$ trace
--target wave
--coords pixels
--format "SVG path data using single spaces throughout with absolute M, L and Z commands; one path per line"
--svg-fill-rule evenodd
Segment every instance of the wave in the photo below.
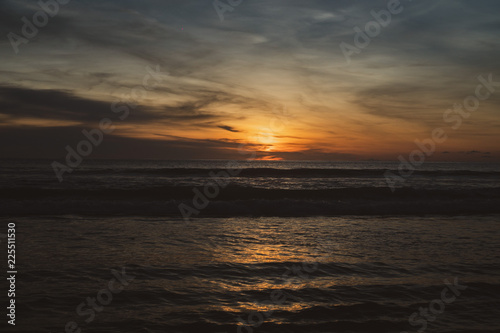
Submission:
M 327 216 L 350 215 L 407 215 L 440 214 L 454 215 L 461 214 L 500 214 L 500 188 L 480 188 L 468 190 L 426 189 L 400 188 L 393 193 L 389 188 L 381 187 L 347 188 L 319 190 L 292 190 L 255 188 L 231 185 L 223 189 L 215 196 L 205 197 L 203 188 L 181 187 L 172 186 L 137 189 L 105 189 L 99 190 L 77 189 L 52 189 L 22 188 L 0 189 L 0 197 L 3 206 L 0 215 L 53 215 L 60 214 L 111 215 L 182 216 L 179 205 L 192 208 L 191 217 L 199 217 L 216 216 L 220 217 L 243 216 Z
M 76 188 L 72 189 L 36 188 L 29 187 L 21 188 L 6 188 L 0 189 L 0 199 L 22 199 L 56 197 L 70 198 L 79 197 L 101 199 L 105 198 L 114 199 L 156 199 L 167 200 L 176 199 L 180 200 L 191 198 L 199 191 L 212 201 L 225 201 L 265 199 L 273 200 L 282 199 L 317 200 L 374 200 L 379 201 L 399 199 L 417 200 L 422 199 L 428 200 L 439 199 L 500 199 L 500 187 L 494 187 L 467 189 L 422 189 L 407 187 L 397 189 L 393 193 L 389 187 L 358 187 L 326 189 L 278 189 L 260 188 L 237 185 L 229 185 L 225 187 L 214 186 L 207 186 L 203 187 L 181 186 L 166 186 L 148 187 L 133 189 L 122 189 L 114 188 L 94 189 Z

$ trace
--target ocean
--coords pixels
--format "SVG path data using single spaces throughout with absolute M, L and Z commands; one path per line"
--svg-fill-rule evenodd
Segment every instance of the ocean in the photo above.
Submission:
M 500 164 L 484 163 L 426 163 L 391 191 L 384 176 L 388 169 L 397 174 L 399 162 L 365 162 L 240 161 L 229 164 L 225 161 L 87 161 L 59 182 L 48 160 L 0 160 L 0 243 L 5 252 L 8 225 L 16 225 L 16 326 L 6 325 L 5 314 L 0 330 L 11 332 L 263 332 L 500 332 Z

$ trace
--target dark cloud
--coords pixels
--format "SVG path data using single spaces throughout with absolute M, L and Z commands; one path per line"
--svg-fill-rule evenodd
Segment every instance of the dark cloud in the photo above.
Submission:
M 99 121 L 104 118 L 110 118 L 115 119 L 124 114 L 123 111 L 113 112 L 112 107 L 113 103 L 117 103 L 114 110 L 119 107 L 126 107 L 129 111 L 127 118 L 127 122 L 132 123 L 145 123 L 153 121 L 176 121 L 207 119 L 212 118 L 212 116 L 205 114 L 196 113 L 194 109 L 182 105 L 177 108 L 172 108 L 165 112 L 156 112 L 149 107 L 139 105 L 134 107 L 118 99 L 111 102 L 94 100 L 77 96 L 72 91 L 45 90 L 41 90 L 13 87 L 0 87 L 0 113 L 6 115 L 13 119 L 30 117 L 31 118 L 68 121 L 87 123 L 94 123 Z
M 195 159 L 243 159 L 246 157 L 238 152 L 239 143 L 221 140 L 199 140 L 177 137 L 172 137 L 158 140 L 122 137 L 112 134 L 105 135 L 101 145 L 94 147 L 91 157 L 98 159 Z M 67 145 L 74 148 L 82 140 L 86 140 L 81 131 L 86 128 L 75 126 L 69 127 L 40 127 L 0 128 L 0 142 L 5 142 L 0 147 L 0 157 L 5 158 L 26 158 L 26 151 L 30 152 L 29 158 L 48 158 L 63 161 L 67 153 L 65 149 Z
M 31 117 L 45 119 L 80 121 L 96 121 L 111 114 L 110 103 L 90 100 L 78 97 L 67 91 L 45 90 L 40 90 L 11 87 L 0 87 L 0 112 L 14 118 Z
M 227 131 L 232 132 L 239 132 L 241 131 L 237 130 L 230 126 L 223 125 L 219 125 L 218 127 Z
M 116 99 L 112 102 L 98 101 L 76 96 L 72 91 L 42 90 L 0 86 L 0 114 L 8 115 L 12 119 L 29 117 L 43 119 L 73 121 L 89 123 L 99 121 L 103 118 L 117 118 L 122 112 L 112 112 L 112 103 L 119 102 L 116 106 L 121 107 L 126 106 L 129 110 L 128 122 L 144 123 L 153 121 L 171 123 L 182 123 L 186 124 L 218 119 L 223 116 L 202 111 L 217 99 L 213 98 L 205 98 L 192 102 L 183 103 L 173 106 L 167 106 L 153 107 L 145 105 L 134 106 L 125 103 L 131 101 Z

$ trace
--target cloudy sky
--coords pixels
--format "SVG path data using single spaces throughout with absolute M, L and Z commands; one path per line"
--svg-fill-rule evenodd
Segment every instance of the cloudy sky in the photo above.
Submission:
M 64 158 L 66 145 L 74 147 L 84 138 L 82 131 L 96 129 L 103 118 L 110 118 L 115 128 L 92 153 L 93 158 L 220 159 L 246 158 L 238 152 L 241 145 L 258 151 L 259 158 L 298 160 L 396 160 L 399 154 L 406 156 L 417 147 L 413 141 L 429 139 L 434 128 L 442 128 L 448 139 L 436 145 L 432 160 L 458 161 L 463 160 L 500 161 L 500 84 L 478 89 L 484 98 L 474 112 L 447 111 L 476 93 L 480 77 L 500 83 L 500 2 L 492 0 L 403 0 L 385 27 L 370 32 L 373 36 L 367 46 L 355 42 L 355 27 L 365 30 L 366 23 L 374 20 L 370 12 L 386 10 L 389 1 L 279 0 L 252 0 L 234 1 L 220 0 L 218 13 L 211 0 L 168 0 L 120 1 L 73 0 L 63 5 L 35 33 L 24 25 L 44 18 L 37 0 L 0 0 L 0 24 L 3 35 L 0 46 L 0 158 Z M 351 50 L 348 62 L 340 43 Z

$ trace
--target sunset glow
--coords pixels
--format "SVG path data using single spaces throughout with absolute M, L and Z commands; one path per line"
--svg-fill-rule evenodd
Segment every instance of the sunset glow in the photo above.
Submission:
M 494 31 L 485 27 L 498 19 L 491 11 L 467 13 L 465 35 L 446 29 L 447 23 L 433 18 L 444 12 L 463 15 L 453 2 L 409 3 L 401 14 L 425 23 L 407 34 L 411 20 L 395 20 L 359 53 L 351 55 L 348 62 L 341 46 L 353 42 L 353 28 L 370 18 L 371 3 L 307 5 L 300 3 L 275 4 L 276 11 L 265 11 L 267 7 L 256 4 L 241 6 L 229 22 L 214 22 L 204 8 L 213 9 L 211 3 L 201 4 L 198 12 L 179 1 L 169 1 L 153 11 L 138 3 L 114 16 L 106 5 L 95 5 L 92 15 L 86 14 L 87 6 L 75 3 L 59 14 L 71 20 L 71 36 L 63 37 L 58 32 L 69 30 L 68 22 L 50 21 L 51 29 L 40 30 L 37 41 L 19 47 L 19 55 L 3 47 L 0 92 L 2 135 L 16 141 L 15 136 L 34 136 L 33 144 L 3 152 L 5 157 L 20 157 L 30 150 L 56 158 L 62 154 L 60 148 L 45 144 L 53 138 L 63 138 L 71 144 L 82 129 L 96 128 L 101 119 L 110 117 L 116 129 L 108 135 L 114 140 L 94 153 L 96 158 L 137 158 L 136 150 L 125 151 L 119 147 L 134 141 L 142 157 L 167 159 L 186 158 L 241 158 L 236 149 L 242 143 L 254 147 L 260 159 L 311 160 L 397 160 L 398 155 L 407 154 L 416 148 L 414 141 L 427 139 L 434 128 L 443 127 L 449 136 L 427 160 L 498 160 L 500 156 L 498 140 L 500 94 L 491 94 L 470 117 L 464 119 L 459 130 L 451 129 L 453 114 L 447 123 L 443 118 L 445 112 L 475 92 L 479 76 L 493 75 L 493 82 L 500 82 L 500 75 L 496 68 L 478 68 L 476 64 L 487 63 L 497 47 Z M 126 107 L 129 111 L 127 118 L 121 121 L 111 109 L 113 102 L 116 108 Z M 10 4 L 12 10 L 22 13 L 30 9 L 20 2 Z M 435 31 L 444 31 L 437 42 Z M 144 83 L 151 85 L 147 90 L 140 90 Z M 15 32 L 17 23 L 7 28 Z M 439 43 L 439 48 L 425 47 Z M 144 35 L 136 27 L 149 32 Z

